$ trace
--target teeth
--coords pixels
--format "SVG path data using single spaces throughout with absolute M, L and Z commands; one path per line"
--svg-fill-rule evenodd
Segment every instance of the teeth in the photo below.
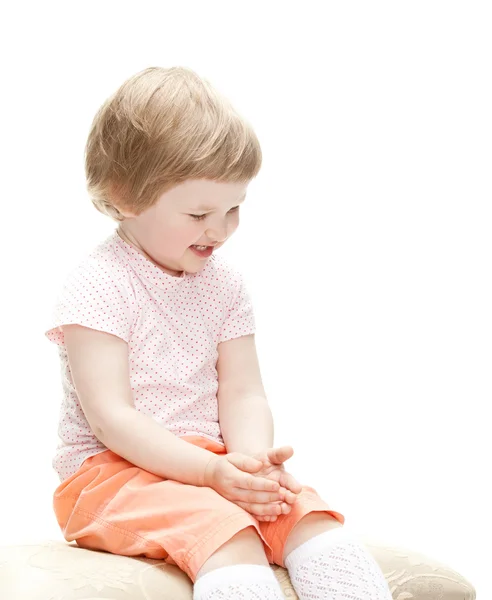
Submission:
M 198 250 L 203 251 L 209 247 L 207 246 L 201 246 L 195 245 L 195 246 Z

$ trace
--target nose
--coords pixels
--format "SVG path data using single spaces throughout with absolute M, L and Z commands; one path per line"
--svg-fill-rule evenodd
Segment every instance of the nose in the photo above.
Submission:
M 228 226 L 226 222 L 220 226 L 212 227 L 209 228 L 206 233 L 209 240 L 214 240 L 216 244 L 224 242 L 228 236 Z

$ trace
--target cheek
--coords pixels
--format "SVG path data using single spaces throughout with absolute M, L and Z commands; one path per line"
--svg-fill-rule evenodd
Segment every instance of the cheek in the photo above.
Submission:
M 193 238 L 190 234 L 190 232 L 185 229 L 175 230 L 169 232 L 166 243 L 167 247 L 172 247 L 176 253 L 182 252 L 183 248 L 188 246 L 193 243 Z
M 186 245 L 190 245 L 203 236 L 203 232 L 206 227 L 202 224 L 197 222 L 197 223 L 192 222 L 181 226 L 175 233 L 176 238 Z
M 199 239 L 203 237 L 203 227 L 194 223 L 189 224 L 182 224 L 174 230 L 168 230 L 168 237 L 166 245 L 168 247 L 172 246 L 175 253 L 180 254 Z
M 238 228 L 240 219 L 239 213 L 236 213 L 232 218 L 230 222 L 230 228 L 231 232 L 235 231 Z
M 170 257 L 176 255 L 176 256 L 182 254 L 182 247 L 184 243 L 183 232 L 175 228 L 156 222 L 152 224 L 152 235 L 151 233 L 152 248 L 156 255 L 163 257 L 166 256 Z

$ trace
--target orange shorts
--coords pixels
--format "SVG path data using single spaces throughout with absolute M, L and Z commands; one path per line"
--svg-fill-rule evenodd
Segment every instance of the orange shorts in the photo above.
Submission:
M 259 522 L 250 514 L 208 487 L 199 487 L 165 479 L 133 465 L 111 451 L 107 450 L 85 460 L 80 469 L 57 488 L 54 495 L 54 508 L 58 523 L 67 541 L 76 541 L 79 546 L 129 556 L 144 556 L 176 565 L 195 582 L 198 571 L 213 553 L 241 530 L 253 525 L 262 540 L 269 563 L 283 566 L 283 551 L 288 535 L 301 518 L 313 511 L 325 511 L 343 524 L 345 516 L 334 511 L 321 499 L 313 488 L 304 487 L 290 513 L 279 516 L 275 522 Z M 225 454 L 224 446 L 196 435 L 181 438 L 218 454 Z

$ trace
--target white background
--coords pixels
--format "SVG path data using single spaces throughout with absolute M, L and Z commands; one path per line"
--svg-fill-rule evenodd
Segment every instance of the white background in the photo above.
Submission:
M 492 19 L 488 2 L 210 2 L 141 2 L 20 3 L 4 11 L 2 41 L 2 153 L 1 244 L 3 341 L 0 455 L 2 459 L 0 544 L 62 539 L 50 507 L 57 480 L 52 468 L 61 386 L 56 347 L 44 338 L 55 297 L 67 272 L 115 227 L 92 207 L 85 190 L 83 151 L 90 124 L 98 107 L 126 78 L 149 66 L 187 65 L 212 82 L 254 126 L 262 144 L 265 162 L 242 210 L 242 226 L 220 251 L 244 271 L 256 307 L 257 341 L 264 380 L 276 421 L 276 442 L 293 444 L 296 454 L 290 469 L 347 516 L 347 527 L 376 540 L 422 552 L 452 566 L 475 584 L 482 599 L 491 597 L 490 426 L 492 335 L 491 303 Z

